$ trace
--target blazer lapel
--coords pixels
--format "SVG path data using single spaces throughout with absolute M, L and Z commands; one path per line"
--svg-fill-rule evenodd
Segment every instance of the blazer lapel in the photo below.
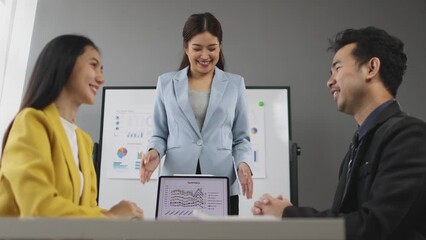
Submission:
M 90 190 L 91 182 L 90 174 L 91 168 L 90 161 L 92 161 L 92 159 L 87 159 L 87 156 L 91 156 L 91 153 L 87 153 L 88 150 L 86 144 L 88 144 L 81 140 L 83 140 L 82 132 L 78 127 L 76 130 L 78 148 L 78 152 L 79 160 L 81 171 L 84 177 L 84 183 L 82 195 L 80 199 L 81 204 L 82 203 L 86 202 L 90 202 L 85 200 L 90 196 L 90 194 L 91 188 Z
M 52 122 L 52 127 L 57 136 L 63 151 L 65 161 L 66 161 L 68 168 L 70 172 L 70 177 L 73 184 L 73 188 L 74 196 L 73 202 L 79 203 L 80 195 L 80 176 L 72 152 L 69 141 L 64 128 L 60 119 L 60 116 L 55 104 L 53 103 L 44 109 L 44 111 L 48 117 Z
M 346 184 L 346 180 L 342 180 L 345 181 L 344 186 L 344 188 L 342 196 L 342 207 L 344 202 L 350 198 L 352 198 L 354 192 L 355 194 L 356 190 L 357 189 L 351 189 L 354 187 L 353 182 L 356 181 L 357 174 L 359 166 L 359 165 L 361 161 L 360 157 L 364 156 L 365 148 L 362 146 L 365 146 L 365 141 L 358 146 L 358 150 L 353 160 L 352 170 L 348 173 L 348 165 L 349 161 L 345 162 L 344 172 L 342 177 L 348 181 Z M 349 160 L 349 157 L 346 159 Z M 346 175 L 349 174 L 349 176 Z
M 176 99 L 179 106 L 190 124 L 199 137 L 201 137 L 201 135 L 200 130 L 198 126 L 191 106 L 190 106 L 188 94 L 188 79 L 187 75 L 188 67 L 187 67 L 178 72 L 176 76 L 173 80 L 174 87 Z
M 340 213 L 339 209 L 340 210 L 342 205 L 344 193 L 345 193 L 346 179 L 346 174 L 348 170 L 349 155 L 350 149 L 349 150 L 344 159 L 342 163 L 340 172 L 339 176 L 339 180 L 334 199 L 333 208 L 335 210 Z
M 205 119 L 203 125 L 203 129 L 205 128 L 208 122 L 211 118 L 213 114 L 216 110 L 222 100 L 222 97 L 228 84 L 229 80 L 223 71 L 216 67 L 211 89 L 209 102 L 207 110 Z

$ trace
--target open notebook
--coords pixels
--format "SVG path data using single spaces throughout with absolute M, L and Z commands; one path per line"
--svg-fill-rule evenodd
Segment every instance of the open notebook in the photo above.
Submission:
M 227 177 L 196 175 L 192 175 L 188 176 L 160 176 L 158 183 L 157 199 L 156 204 L 156 214 L 155 216 L 157 220 L 187 220 L 196 219 L 193 214 L 195 210 L 214 216 L 227 216 L 229 213 L 229 186 Z

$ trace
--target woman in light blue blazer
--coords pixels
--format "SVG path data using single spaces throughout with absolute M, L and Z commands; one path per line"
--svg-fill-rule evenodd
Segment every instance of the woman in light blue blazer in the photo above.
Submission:
M 249 199 L 252 197 L 253 187 L 251 168 L 253 163 L 250 143 L 246 96 L 244 80 L 241 76 L 223 71 L 224 67 L 224 59 L 222 51 L 222 30 L 219 21 L 210 13 L 192 14 L 186 22 L 183 29 L 184 55 L 179 71 L 167 73 L 160 76 L 158 80 L 154 111 L 154 119 L 153 134 L 149 141 L 149 151 L 144 157 L 140 173 L 142 183 L 149 181 L 152 173 L 157 167 L 161 158 L 165 155 L 164 165 L 161 170 L 161 175 L 184 174 L 210 174 L 229 177 L 230 187 L 230 209 L 232 215 L 238 215 L 238 195 L 240 191 L 237 175 L 244 195 Z

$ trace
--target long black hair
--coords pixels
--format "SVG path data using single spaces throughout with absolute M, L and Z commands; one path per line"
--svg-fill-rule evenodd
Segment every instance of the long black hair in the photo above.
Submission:
M 78 57 L 84 53 L 87 46 L 90 46 L 99 51 L 98 47 L 88 38 L 84 36 L 69 34 L 71 35 L 62 35 L 55 38 L 48 43 L 43 49 L 38 57 L 31 75 L 24 95 L 20 105 L 19 112 L 23 109 L 28 107 L 38 109 L 42 109 L 55 101 L 69 80 L 71 74 Z M 2 151 L 4 150 L 10 130 L 14 120 L 12 120 L 5 132 L 2 144 Z
M 219 44 L 222 44 L 222 28 L 220 23 L 216 17 L 207 11 L 206 13 L 193 14 L 186 21 L 182 32 L 184 48 L 188 48 L 188 42 L 196 35 L 200 33 L 207 32 L 218 38 Z M 224 70 L 225 65 L 225 61 L 222 49 L 220 51 L 220 55 L 218 63 L 216 65 L 219 69 Z M 183 53 L 183 55 L 179 69 L 180 70 L 188 66 L 189 66 L 189 60 L 187 55 Z

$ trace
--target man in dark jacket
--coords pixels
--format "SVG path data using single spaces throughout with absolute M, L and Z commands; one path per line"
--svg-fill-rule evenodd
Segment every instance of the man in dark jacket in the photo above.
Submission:
M 340 166 L 339 180 L 331 210 L 319 211 L 312 208 L 292 206 L 289 200 L 280 196 L 275 198 L 265 193 L 253 206 L 252 211 L 254 215 L 273 215 L 283 217 L 343 217 L 345 221 L 346 239 L 405 239 L 426 239 L 426 122 L 403 113 L 395 98 L 404 73 L 406 69 L 406 56 L 403 50 L 403 43 L 383 30 L 371 27 L 357 30 L 348 29 L 337 34 L 330 47 L 335 53 L 331 67 L 331 78 L 326 82 L 339 111 L 352 115 L 355 119 L 359 127 L 354 136 L 348 152 Z

